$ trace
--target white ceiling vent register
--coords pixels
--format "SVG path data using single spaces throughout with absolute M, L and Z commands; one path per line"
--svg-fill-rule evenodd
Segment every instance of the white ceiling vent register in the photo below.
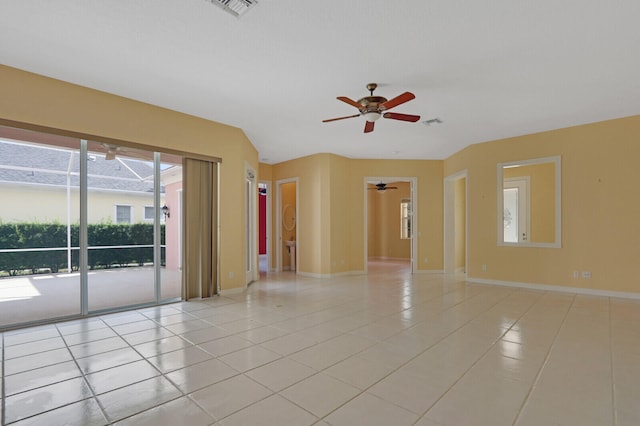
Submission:
M 219 6 L 224 10 L 238 18 L 246 13 L 249 9 L 253 7 L 258 3 L 257 0 L 206 0 Z

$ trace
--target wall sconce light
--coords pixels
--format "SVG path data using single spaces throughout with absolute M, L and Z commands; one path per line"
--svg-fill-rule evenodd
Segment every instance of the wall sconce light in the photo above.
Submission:
M 164 216 L 165 220 L 168 218 L 170 218 L 170 210 L 169 208 L 166 204 L 161 207 L 161 210 Z

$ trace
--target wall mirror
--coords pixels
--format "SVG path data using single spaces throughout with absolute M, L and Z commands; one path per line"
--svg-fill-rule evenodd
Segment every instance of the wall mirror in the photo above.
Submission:
M 283 226 L 287 231 L 291 231 L 294 229 L 296 222 L 295 212 L 295 208 L 290 204 L 284 205 L 282 217 L 283 222 Z
M 510 162 L 499 163 L 497 167 L 498 185 L 498 246 L 513 246 L 561 248 L 561 156 L 550 157 Z

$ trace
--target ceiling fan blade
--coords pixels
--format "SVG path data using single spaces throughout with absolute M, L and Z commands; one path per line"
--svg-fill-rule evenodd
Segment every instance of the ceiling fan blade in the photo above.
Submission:
M 404 114 L 398 113 L 388 112 L 383 114 L 383 117 L 386 118 L 404 121 L 412 122 L 416 122 L 420 120 L 420 116 L 414 115 Z
M 324 120 L 321 122 L 329 122 L 346 119 L 351 118 L 359 117 L 360 115 L 361 114 L 356 114 L 354 115 L 341 117 L 329 119 Z
M 354 101 L 349 98 L 341 96 L 340 95 L 337 99 L 342 101 L 359 109 L 361 109 L 363 106 L 355 101 Z
M 392 186 L 386 186 L 385 189 L 398 189 L 398 187 Z
M 364 133 L 368 133 L 373 131 L 374 129 L 374 122 L 368 121 L 367 120 L 365 125 L 364 132 Z
M 382 111 L 387 110 L 404 103 L 416 98 L 415 95 L 409 92 L 406 92 L 402 94 L 383 103 L 378 106 L 379 110 Z

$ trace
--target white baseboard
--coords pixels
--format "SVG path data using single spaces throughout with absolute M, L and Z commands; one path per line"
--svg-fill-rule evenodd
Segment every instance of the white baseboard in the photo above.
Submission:
M 368 257 L 368 260 L 380 260 L 399 261 L 406 261 L 408 262 L 412 259 L 410 258 L 400 258 L 396 257 L 378 256 L 372 256 Z
M 555 285 L 529 283 L 473 278 L 467 278 L 466 281 L 473 283 L 482 284 L 503 286 L 520 288 L 534 290 L 552 291 L 556 292 L 571 293 L 585 295 L 609 297 L 627 299 L 640 299 L 640 293 L 614 291 L 594 289 Z
M 328 274 L 322 274 L 298 271 L 297 274 L 302 276 L 314 278 L 321 278 L 323 279 L 328 278 L 332 278 L 341 276 L 362 275 L 366 273 L 363 271 L 350 271 Z
M 241 293 L 245 291 L 246 289 L 246 287 L 241 287 L 237 288 L 227 289 L 225 290 L 221 289 L 220 291 L 220 295 L 223 296 L 227 296 Z
M 417 270 L 413 273 L 417 275 L 420 274 L 443 274 L 444 272 L 444 270 Z

